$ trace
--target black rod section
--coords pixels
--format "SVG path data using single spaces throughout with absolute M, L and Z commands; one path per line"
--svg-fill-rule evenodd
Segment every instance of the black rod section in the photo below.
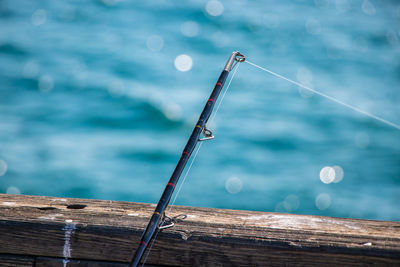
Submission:
M 173 173 L 167 184 L 152 216 L 142 236 L 134 256 L 129 266 L 134 267 L 138 266 L 148 245 L 149 245 L 158 229 L 160 222 L 169 203 L 175 188 L 182 173 L 187 163 L 199 140 L 200 135 L 203 130 L 213 110 L 214 106 L 228 76 L 230 71 L 231 71 L 235 62 L 243 62 L 245 58 L 243 55 L 238 52 L 233 52 L 230 57 L 215 86 L 199 118 L 185 147 Z

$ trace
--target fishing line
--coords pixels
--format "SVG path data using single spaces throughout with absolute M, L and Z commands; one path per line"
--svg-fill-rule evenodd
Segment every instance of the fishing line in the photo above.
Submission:
M 148 257 L 153 246 L 158 235 L 160 231 L 159 228 L 154 235 L 154 237 L 149 247 L 142 264 L 141 267 L 144 267 Z
M 175 195 L 171 204 L 170 205 L 168 213 L 170 213 L 175 202 L 187 177 L 196 158 L 201 147 L 203 143 L 201 142 L 198 146 L 189 166 L 177 191 Z
M 171 212 L 172 208 L 172 207 L 174 204 L 189 173 L 194 162 L 201 147 L 203 143 L 204 142 L 200 142 L 191 162 L 178 189 L 171 204 L 170 205 L 169 212 Z M 235 68 L 226 88 L 225 88 L 220 100 L 217 106 L 215 111 L 212 116 L 210 120 L 210 124 L 212 123 L 214 119 L 216 114 L 217 114 L 223 100 L 227 92 L 236 73 L 240 64 L 236 64 Z
M 187 171 L 186 172 L 182 181 L 182 182 L 178 188 L 178 189 L 174 197 L 172 202 L 169 207 L 168 213 L 170 213 L 172 209 L 172 205 L 174 204 L 187 177 L 200 149 L 202 145 L 202 141 L 198 146 L 192 159 Z M 152 240 L 151 245 L 147 248 L 147 252 L 144 261 L 143 259 L 142 267 L 143 267 L 151 251 L 153 244 L 154 244 L 158 234 L 160 231 L 160 229 L 158 229 L 153 239 Z
M 217 114 L 223 100 L 227 92 L 234 77 L 240 65 L 241 64 L 236 64 L 236 65 L 233 71 L 231 78 L 228 83 L 227 87 L 225 88 L 224 92 L 221 97 L 221 100 L 219 102 L 215 111 L 212 115 L 210 122 L 210 125 L 213 121 L 216 115 Z
M 180 184 L 170 205 L 169 206 L 168 213 L 170 213 L 177 198 L 179 194 L 193 165 L 197 157 L 199 151 L 203 143 L 204 142 L 200 142 L 200 143 L 196 149 L 190 164 Z M 214 119 L 228 90 L 240 64 L 236 64 L 233 71 L 232 75 L 223 93 L 217 106 L 215 111 L 210 119 L 210 124 Z M 147 252 L 143 261 L 142 266 L 143 267 L 149 255 L 157 237 L 160 231 L 160 229 L 158 229 L 154 236 L 150 245 L 147 249 Z
M 171 204 L 170 203 L 169 213 L 172 209 L 172 207 L 175 202 L 186 179 L 194 162 L 201 147 L 203 143 L 204 142 L 200 142 L 200 143 L 189 166 L 179 187 L 177 191 Z M 214 119 L 216 114 L 217 114 L 223 100 L 227 92 L 236 73 L 240 64 L 236 64 L 236 65 L 227 86 L 224 91 L 218 104 L 215 111 L 212 116 L 210 120 L 210 124 L 212 123 Z
M 311 88 L 307 86 L 292 80 L 274 72 L 258 65 L 254 63 L 250 62 L 246 59 L 246 61 L 245 62 L 272 75 L 276 77 L 280 78 L 298 86 L 303 88 L 323 97 L 355 111 L 376 120 L 381 122 L 398 130 L 400 130 L 400 125 L 397 124 L 370 113 L 353 106 L 342 101 Z

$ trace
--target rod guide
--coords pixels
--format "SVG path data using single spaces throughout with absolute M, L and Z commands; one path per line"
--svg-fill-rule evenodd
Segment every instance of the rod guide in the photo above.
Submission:
M 236 63 L 244 62 L 245 60 L 245 56 L 238 51 L 236 51 L 232 53 L 226 64 L 224 68 L 224 70 L 230 72 L 232 70 Z

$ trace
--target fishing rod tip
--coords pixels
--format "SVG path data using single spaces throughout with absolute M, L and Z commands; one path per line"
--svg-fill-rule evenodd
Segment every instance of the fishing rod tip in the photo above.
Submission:
M 240 62 L 244 62 L 246 58 L 246 56 L 245 56 L 238 51 L 232 53 L 235 54 L 235 61 Z
M 245 60 L 245 56 L 238 51 L 235 51 L 234 53 L 233 51 L 228 60 L 228 61 L 225 66 L 224 70 L 229 72 L 230 71 L 231 71 L 236 63 L 244 62 Z

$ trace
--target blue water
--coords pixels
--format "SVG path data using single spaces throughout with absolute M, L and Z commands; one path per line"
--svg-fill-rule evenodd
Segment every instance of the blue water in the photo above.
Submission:
M 150 1 L 57 1 L 3 0 L 0 6 L 0 192 L 55 196 L 151 202 L 157 202 L 223 66 L 232 51 L 239 50 L 251 61 L 392 122 L 400 124 L 400 4 L 396 1 L 247 1 Z M 400 131 L 274 77 L 242 62 L 214 122 L 210 126 L 216 136 L 215 140 L 204 143 L 175 204 L 183 205 L 387 220 L 400 220 Z M 320 172 L 325 166 L 340 166 L 344 173 L 342 181 L 325 184 L 321 179 Z M 189 61 L 180 61 L 182 53 Z

